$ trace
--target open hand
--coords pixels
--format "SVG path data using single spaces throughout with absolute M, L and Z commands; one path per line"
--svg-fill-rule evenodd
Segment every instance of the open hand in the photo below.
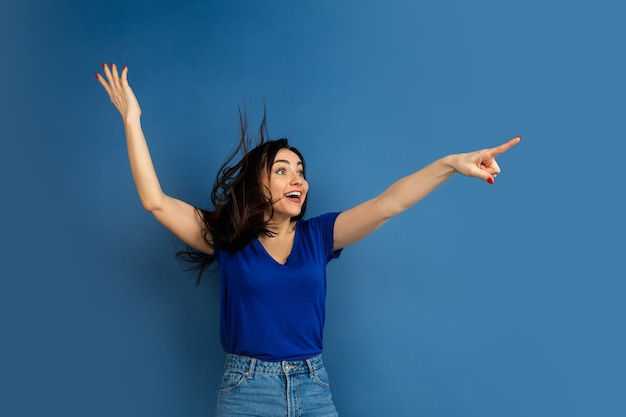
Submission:
M 462 175 L 476 177 L 493 184 L 495 177 L 501 172 L 495 158 L 519 143 L 521 136 L 518 136 L 503 144 L 492 148 L 468 153 L 453 155 L 452 161 L 452 165 L 455 170 Z
M 125 65 L 122 70 L 121 74 L 118 74 L 118 70 L 115 64 L 108 65 L 103 63 L 102 65 L 105 76 L 95 73 L 96 77 L 108 94 L 111 101 L 125 121 L 131 118 L 138 118 L 141 114 L 141 109 L 137 100 L 128 82 L 128 69 Z

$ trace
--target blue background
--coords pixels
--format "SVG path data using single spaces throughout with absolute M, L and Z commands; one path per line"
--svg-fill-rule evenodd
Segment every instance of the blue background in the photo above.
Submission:
M 288 137 L 307 157 L 311 187 L 309 215 L 348 208 L 379 193 L 393 181 L 447 154 L 494 146 L 514 136 L 524 135 L 523 143 L 498 159 L 504 171 L 494 185 L 456 176 L 415 207 L 402 214 L 330 264 L 325 356 L 338 409 L 342 416 L 626 416 L 624 220 L 625 8 L 620 0 L 574 1 L 252 1 L 6 1 L 1 3 L 0 30 L 2 65 L 0 180 L 2 185 L 0 312 L 0 413 L 4 416 L 204 416 L 211 413 L 223 362 L 218 336 L 218 279 L 205 277 L 199 289 L 173 256 L 180 244 L 141 208 L 128 168 L 121 120 L 93 75 L 104 61 L 130 66 L 130 80 L 143 108 L 143 125 L 165 191 L 196 205 L 205 206 L 216 169 L 237 140 L 237 106 L 247 106 L 252 127 L 258 126 L 266 97 L 270 135 Z

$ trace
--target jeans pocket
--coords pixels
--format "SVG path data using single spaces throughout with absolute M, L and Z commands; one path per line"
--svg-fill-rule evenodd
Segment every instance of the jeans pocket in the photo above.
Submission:
M 314 381 L 319 385 L 324 388 L 329 388 L 330 384 L 329 383 L 329 378 L 326 369 L 323 367 L 320 368 L 314 371 L 313 376 Z
M 222 378 L 218 391 L 218 395 L 222 395 L 230 393 L 238 389 L 244 385 L 247 379 L 245 372 L 237 370 L 226 370 Z

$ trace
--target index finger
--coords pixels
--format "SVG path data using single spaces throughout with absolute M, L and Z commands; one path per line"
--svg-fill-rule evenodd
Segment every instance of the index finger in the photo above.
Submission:
M 509 150 L 511 148 L 519 143 L 522 137 L 518 136 L 501 145 L 495 147 L 488 150 L 490 154 L 494 157 L 498 156 Z
M 124 64 L 121 74 L 121 81 L 123 86 L 128 86 L 128 67 L 125 65 Z

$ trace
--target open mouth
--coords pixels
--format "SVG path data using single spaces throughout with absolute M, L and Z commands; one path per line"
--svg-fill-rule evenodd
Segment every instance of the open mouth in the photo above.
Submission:
M 302 195 L 302 192 L 297 191 L 294 191 L 286 194 L 285 193 L 285 198 L 291 201 L 300 203 Z

